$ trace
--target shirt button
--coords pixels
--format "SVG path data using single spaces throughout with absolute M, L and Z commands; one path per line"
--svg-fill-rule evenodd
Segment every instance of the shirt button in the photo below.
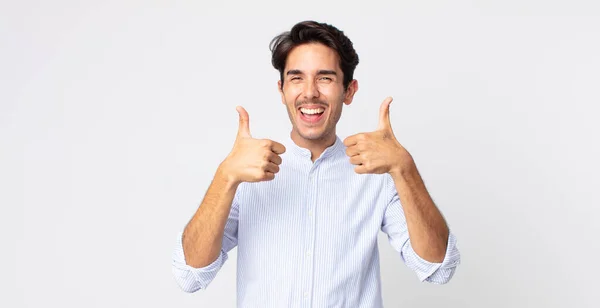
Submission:
M 313 212 L 311 209 L 308 213 L 309 217 L 312 217 L 313 216 Z
M 307 250 L 306 255 L 310 257 L 311 256 L 311 252 L 309 250 L 308 252 Z
M 307 298 L 308 296 L 308 292 L 304 292 L 304 298 Z

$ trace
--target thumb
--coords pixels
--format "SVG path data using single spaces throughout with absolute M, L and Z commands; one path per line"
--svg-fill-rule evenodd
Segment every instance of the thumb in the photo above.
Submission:
M 381 130 L 390 129 L 391 127 L 389 115 L 389 107 L 393 99 L 392 97 L 387 97 L 382 103 L 380 107 L 379 117 L 378 130 Z
M 250 133 L 249 124 L 249 116 L 246 110 L 241 106 L 236 106 L 236 110 L 239 114 L 239 119 L 238 136 L 241 137 L 251 137 Z

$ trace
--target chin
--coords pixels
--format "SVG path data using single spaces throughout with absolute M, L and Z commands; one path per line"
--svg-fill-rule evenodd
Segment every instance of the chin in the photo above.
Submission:
M 321 129 L 316 130 L 314 129 L 307 129 L 303 130 L 298 130 L 298 135 L 304 139 L 309 140 L 320 140 L 326 138 L 329 134 Z

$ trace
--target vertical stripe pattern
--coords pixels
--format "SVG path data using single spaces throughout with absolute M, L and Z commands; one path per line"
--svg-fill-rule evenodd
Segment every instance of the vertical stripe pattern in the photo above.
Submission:
M 439 284 L 448 283 L 461 259 L 454 235 L 450 232 L 445 259 L 440 263 L 431 263 L 419 257 L 411 247 L 405 218 L 393 180 L 389 175 L 356 174 L 345 153 L 345 147 L 338 137 L 335 142 L 313 164 L 309 150 L 296 146 L 290 139 L 285 144 L 287 151 L 283 155 L 280 171 L 272 181 L 240 184 L 236 193 L 225 229 L 221 254 L 213 263 L 203 268 L 193 268 L 185 263 L 180 232 L 177 238 L 172 260 L 173 273 L 182 291 L 191 292 L 206 289 L 228 258 L 228 252 L 237 246 L 237 306 L 243 307 L 382 307 L 381 286 L 377 237 L 379 231 L 386 233 L 390 243 L 408 267 L 415 272 L 419 280 Z

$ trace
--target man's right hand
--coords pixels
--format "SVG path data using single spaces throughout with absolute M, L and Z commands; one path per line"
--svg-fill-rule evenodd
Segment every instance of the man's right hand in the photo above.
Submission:
M 239 114 L 239 126 L 237 136 L 232 150 L 222 164 L 225 173 L 234 183 L 268 181 L 274 179 L 275 173 L 279 172 L 279 166 L 283 160 L 278 156 L 286 151 L 285 147 L 281 143 L 266 139 L 255 139 L 251 137 L 249 126 L 249 117 L 247 112 L 243 107 L 239 106 L 235 108 Z

